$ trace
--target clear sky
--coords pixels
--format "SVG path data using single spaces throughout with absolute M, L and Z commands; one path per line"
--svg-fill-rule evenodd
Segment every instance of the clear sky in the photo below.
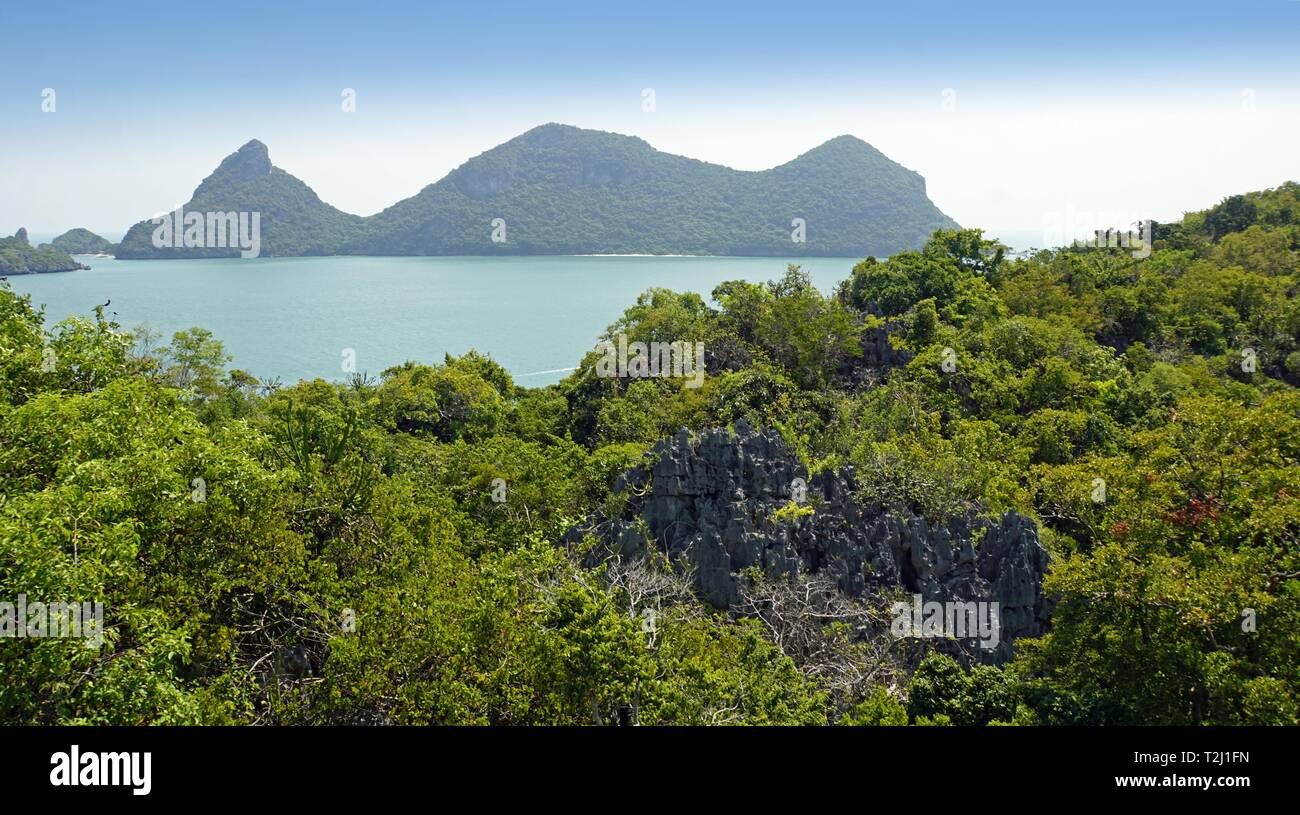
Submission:
M 269 145 L 272 160 L 343 210 L 368 215 L 414 193 L 469 158 L 538 124 L 553 121 L 641 136 L 657 148 L 743 169 L 771 168 L 841 133 L 856 135 L 926 178 L 931 199 L 961 223 L 1028 240 L 1095 220 L 1171 219 L 1229 195 L 1300 177 L 1300 1 L 1023 3 L 953 2 L 705 2 L 669 3 L 361 2 L 73 3 L 0 1 L 0 231 L 26 226 L 36 235 L 81 225 L 116 236 L 131 223 L 182 202 L 222 158 L 253 137 Z M 356 112 L 340 109 L 345 87 L 356 90 Z M 655 111 L 641 110 L 645 88 L 655 89 Z M 54 112 L 43 112 L 44 89 L 54 89 Z

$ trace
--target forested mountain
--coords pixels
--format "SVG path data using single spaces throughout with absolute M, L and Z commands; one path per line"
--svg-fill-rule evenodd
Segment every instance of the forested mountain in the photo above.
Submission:
M 114 244 L 106 239 L 84 228 L 75 228 L 65 232 L 52 240 L 49 245 L 63 252 L 70 254 L 91 254 L 112 252 Z
M 921 245 L 932 230 L 957 226 L 926 198 L 924 180 L 855 137 L 836 138 L 784 165 L 762 172 L 743 172 L 658 151 L 639 138 L 552 124 L 534 129 L 465 163 L 436 184 L 370 218 L 364 239 L 346 250 L 377 254 L 614 253 L 754 255 L 884 255 Z M 493 244 L 490 223 L 498 217 L 507 224 L 506 243 Z M 792 241 L 793 219 L 804 219 L 806 243 Z
M 650 289 L 609 326 L 606 340 L 704 342 L 704 378 L 602 376 L 599 348 L 556 386 L 521 388 L 501 366 L 474 351 L 433 365 L 404 363 L 373 379 L 276 385 L 235 370 L 211 333 L 191 328 L 157 349 L 97 313 L 48 327 L 29 299 L 0 286 L 0 598 L 103 600 L 105 642 L 0 637 L 0 720 L 7 723 L 944 724 L 1298 724 L 1300 682 L 1300 185 L 1287 183 L 1160 226 L 1152 254 L 1074 247 L 1010 259 L 977 230 L 938 230 L 920 249 L 860 263 L 832 296 L 821 293 L 797 267 L 771 283 L 723 282 L 711 296 Z M 942 638 L 905 638 L 890 630 L 890 602 L 910 593 L 996 601 L 1015 640 L 989 661 Z
M 855 137 L 838 137 L 786 164 L 763 172 L 743 172 L 658 151 L 639 138 L 552 124 L 537 127 L 469 161 L 435 184 L 367 219 L 347 215 L 322 202 L 306 185 L 271 165 L 264 145 L 253 141 L 227 159 L 196 191 L 187 211 L 262 211 L 263 255 L 358 254 L 383 255 L 643 253 L 754 255 L 884 255 L 920 246 L 932 230 L 957 226 L 926 198 L 924 180 Z M 119 258 L 231 255 L 232 251 L 156 249 L 149 242 L 153 227 L 145 221 L 132 228 L 118 253 Z M 795 219 L 802 219 L 801 242 L 793 239 Z
M 33 247 L 30 243 L 25 229 L 21 229 L 12 237 L 0 238 L 0 276 L 22 274 L 82 270 L 88 267 L 75 261 L 68 253 L 48 244 Z
M 363 219 L 340 211 L 325 203 L 303 182 L 271 164 L 266 146 L 254 139 L 228 157 L 197 187 L 191 200 L 182 206 L 186 212 L 260 212 L 260 254 L 268 256 L 300 256 L 336 254 L 341 245 L 356 239 L 363 227 Z M 117 248 L 117 258 L 224 257 L 239 255 L 239 249 L 210 247 L 202 248 L 154 247 L 152 239 L 156 226 L 146 219 L 130 229 Z

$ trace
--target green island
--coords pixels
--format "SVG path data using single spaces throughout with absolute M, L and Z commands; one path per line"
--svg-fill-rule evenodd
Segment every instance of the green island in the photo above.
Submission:
M 0 276 L 83 270 L 89 268 L 73 259 L 69 253 L 49 244 L 44 244 L 34 247 L 30 243 L 25 229 L 21 229 L 12 237 L 0 238 Z
M 792 257 L 885 255 L 921 245 L 934 229 L 958 227 L 927 198 L 924 179 L 853 136 L 837 137 L 780 166 L 760 172 L 746 172 L 658 151 L 640 138 L 552 123 L 536 127 L 471 159 L 419 193 L 366 218 L 343 212 L 324 202 L 306 183 L 272 164 L 266 145 L 254 139 L 229 156 L 201 183 L 183 209 L 188 212 L 260 212 L 262 254 L 266 256 L 381 255 L 689 254 Z M 147 220 L 134 224 L 117 248 L 117 258 L 131 259 L 233 256 L 237 252 L 226 248 L 154 246 L 154 224 Z M 796 237 L 795 218 L 804 223 Z
M 56 249 L 71 255 L 111 254 L 116 246 L 112 242 L 84 228 L 74 228 L 63 233 L 51 240 L 50 245 Z

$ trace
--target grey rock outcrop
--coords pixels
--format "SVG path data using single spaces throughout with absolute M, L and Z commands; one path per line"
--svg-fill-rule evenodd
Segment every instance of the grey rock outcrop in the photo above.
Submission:
M 748 569 L 757 567 L 770 577 L 816 574 L 832 577 L 841 591 L 857 598 L 897 587 L 926 601 L 995 601 L 1001 610 L 999 646 L 979 653 L 983 661 L 1000 662 L 1009 657 L 1014 638 L 1042 634 L 1052 609 L 1041 588 L 1048 557 L 1032 520 L 1011 511 L 998 520 L 972 513 L 932 526 L 925 518 L 899 508 L 859 506 L 853 468 L 810 476 L 776 431 L 757 431 L 741 420 L 732 431 L 717 428 L 694 438 L 685 430 L 659 443 L 650 454 L 648 467 L 625 472 L 614 490 L 629 491 L 629 500 L 618 518 L 596 519 L 570 535 L 595 534 L 608 553 L 634 557 L 653 546 L 677 563 L 692 565 L 701 597 L 716 607 L 725 609 L 736 602 Z M 790 523 L 773 520 L 772 513 L 801 496 L 816 512 Z
M 906 365 L 913 357 L 910 351 L 895 348 L 890 341 L 890 333 L 899 330 L 899 326 L 892 325 L 880 326 L 863 331 L 861 341 L 862 357 L 856 362 L 860 365 L 885 371 Z

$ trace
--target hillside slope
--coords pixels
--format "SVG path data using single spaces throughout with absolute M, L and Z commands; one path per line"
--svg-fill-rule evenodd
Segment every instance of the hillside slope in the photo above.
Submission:
M 642 254 L 807 255 L 857 256 L 890 254 L 922 245 L 933 230 L 957 226 L 926 197 L 924 179 L 855 137 L 840 136 L 781 166 L 762 172 L 746 172 L 658 151 L 639 138 L 549 123 L 531 130 L 468 161 L 441 180 L 369 218 L 346 214 L 322 202 L 306 184 L 271 164 L 265 145 L 253 140 L 227 159 L 199 186 L 185 211 L 261 211 L 262 255 Z M 120 246 L 119 258 L 233 256 L 234 250 L 155 248 L 150 241 L 154 226 L 145 220 L 132 228 Z M 795 218 L 804 221 L 804 242 L 792 239 Z

